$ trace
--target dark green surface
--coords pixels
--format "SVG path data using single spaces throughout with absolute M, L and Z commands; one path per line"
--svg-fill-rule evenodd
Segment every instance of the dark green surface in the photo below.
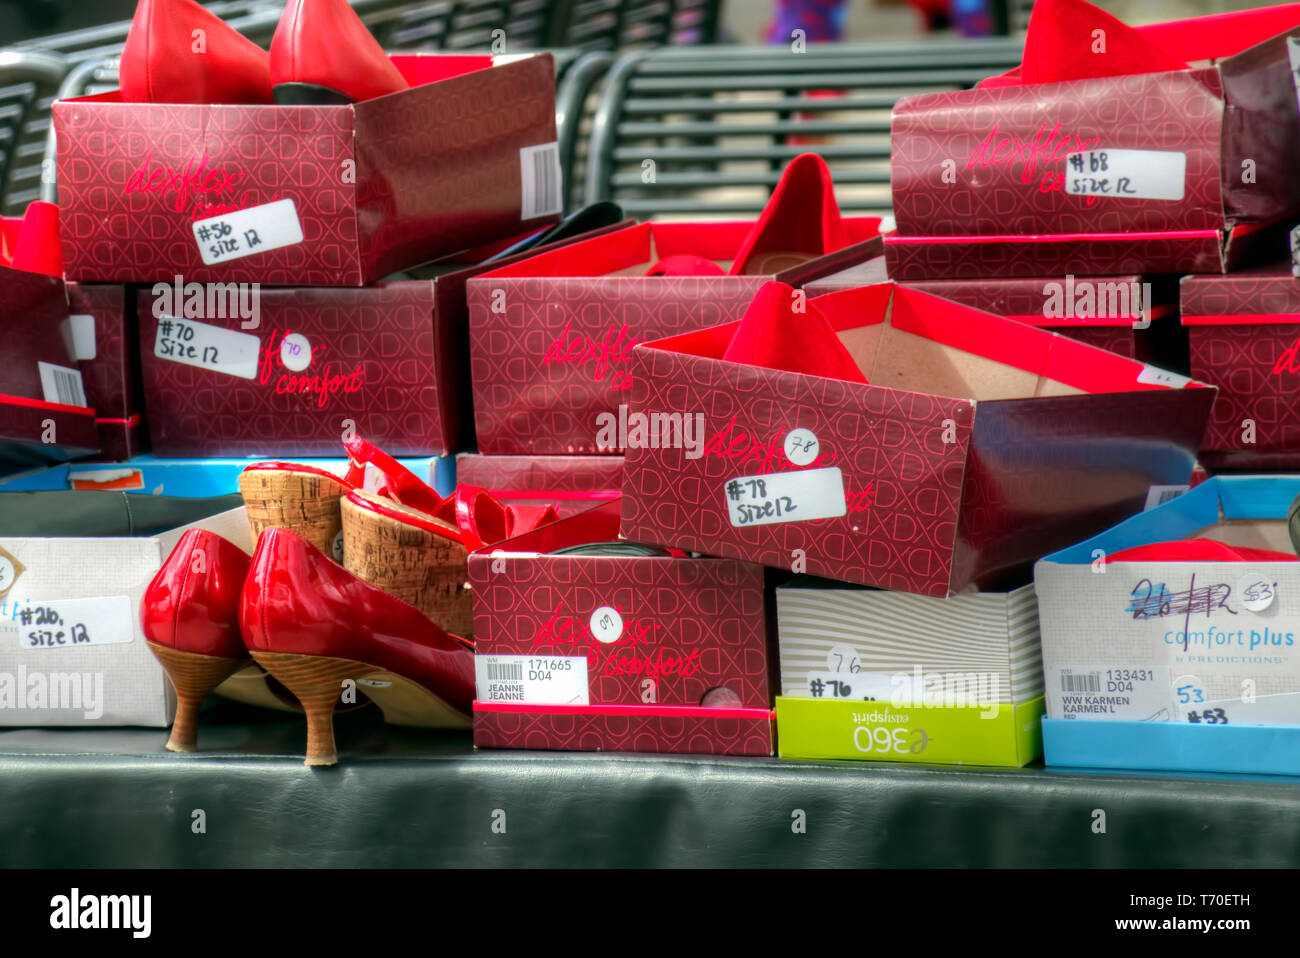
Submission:
M 306 728 L 298 717 L 224 703 L 204 714 L 199 753 L 178 757 L 162 750 L 166 732 L 146 729 L 0 729 L 0 863 L 9 866 L 639 866 L 993 866 L 1293 867 L 1300 863 L 1300 782 L 1282 779 L 1104 774 L 1039 769 L 995 770 L 609 754 L 472 751 L 467 735 L 391 728 L 369 711 L 338 717 L 341 766 L 314 770 L 300 764 Z M 191 832 L 193 809 L 206 812 L 206 835 Z M 792 831 L 794 809 L 806 812 L 806 834 Z M 1093 832 L 1094 809 L 1106 811 L 1106 834 Z M 505 811 L 506 834 L 492 832 L 495 809 Z
M 0 534 L 10 537 L 96 537 L 151 536 L 242 506 L 242 496 L 236 495 L 201 498 L 146 495 L 107 490 L 50 490 L 46 491 L 0 492 Z

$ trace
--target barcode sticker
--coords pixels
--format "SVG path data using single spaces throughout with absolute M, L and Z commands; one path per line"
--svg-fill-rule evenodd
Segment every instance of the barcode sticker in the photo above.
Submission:
M 1079 196 L 1179 201 L 1185 197 L 1186 154 L 1180 152 L 1124 149 L 1095 149 L 1070 154 L 1066 156 L 1065 174 L 1066 194 Z
M 724 483 L 723 490 L 731 524 L 736 527 L 803 521 L 844 516 L 847 512 L 842 473 L 838 467 L 823 468 L 734 478 Z
M 1098 667 L 1046 668 L 1048 715 L 1052 718 L 1098 720 L 1156 721 L 1173 721 L 1171 673 L 1169 667 Z
M 224 262 L 301 243 L 304 237 L 293 200 L 287 198 L 281 200 L 193 222 L 192 229 L 203 263 L 207 265 Z
M 37 362 L 45 402 L 82 407 L 86 407 L 87 403 L 81 373 L 77 370 L 44 362 Z
M 196 321 L 164 316 L 158 322 L 153 355 L 160 358 L 250 380 L 257 379 L 260 340 L 257 336 Z
M 0 619 L 0 634 L 7 632 L 16 634 L 20 649 L 36 650 L 75 648 L 80 646 L 131 643 L 134 638 L 134 605 L 128 596 L 50 600 L 33 600 L 9 603 L 6 612 Z
M 510 702 L 526 704 L 589 705 L 587 662 L 586 656 L 477 655 L 475 661 L 477 699 L 484 702 Z
M 1153 485 L 1149 487 L 1143 511 L 1148 511 L 1176 498 L 1190 489 L 1189 483 L 1179 485 Z
M 521 219 L 526 220 L 560 213 L 563 207 L 562 192 L 562 174 L 557 142 L 553 142 L 520 149 L 521 176 Z

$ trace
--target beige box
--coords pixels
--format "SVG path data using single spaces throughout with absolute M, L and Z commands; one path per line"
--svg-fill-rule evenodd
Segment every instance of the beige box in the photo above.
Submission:
M 207 528 L 248 549 L 249 527 L 241 508 L 151 537 L 29 538 L 0 536 L 0 726 L 169 726 L 174 713 L 175 695 L 165 674 L 149 649 L 140 628 L 140 603 L 147 587 L 186 529 Z

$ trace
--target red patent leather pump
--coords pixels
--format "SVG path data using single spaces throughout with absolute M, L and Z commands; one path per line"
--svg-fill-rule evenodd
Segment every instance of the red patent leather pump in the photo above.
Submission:
M 346 0 L 288 0 L 270 46 L 270 70 L 275 102 L 286 105 L 340 104 L 367 100 L 408 88 L 408 84 Z
M 337 764 L 332 720 L 334 704 L 347 681 L 360 685 L 392 724 L 436 728 L 469 728 L 474 687 L 473 644 L 444 632 L 417 609 L 352 575 L 291 530 L 274 528 L 264 531 L 258 542 L 240 602 L 240 620 L 245 643 L 256 661 L 295 694 L 308 716 L 307 766 Z
M 139 0 L 122 54 L 118 75 L 123 101 L 141 103 L 242 104 L 270 104 L 272 98 L 268 53 L 192 0 Z
M 167 749 L 178 752 L 193 752 L 197 742 L 197 714 L 203 699 L 228 677 L 249 663 L 239 626 L 240 598 L 250 564 L 248 554 L 217 534 L 200 529 L 186 531 L 146 590 L 141 603 L 141 625 L 148 645 L 169 676 L 177 693 L 178 705 Z

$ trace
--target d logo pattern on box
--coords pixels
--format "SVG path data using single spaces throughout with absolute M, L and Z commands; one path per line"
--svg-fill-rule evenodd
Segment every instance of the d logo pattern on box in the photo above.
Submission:
M 724 498 L 724 484 L 735 477 L 768 472 L 757 463 L 711 453 L 689 461 L 680 449 L 629 449 L 625 461 L 623 533 L 627 536 L 790 569 L 800 549 L 809 573 L 865 584 L 942 596 L 947 594 L 964 470 L 974 411 L 968 402 L 703 359 L 656 349 L 637 350 L 633 410 L 646 413 L 701 410 L 706 415 L 706 434 L 713 437 L 735 420 L 732 432 L 779 444 L 791 428 L 809 429 L 819 438 L 823 465 L 840 467 L 847 497 L 871 490 L 871 497 L 840 518 L 733 528 Z M 775 472 L 794 468 L 779 459 Z

